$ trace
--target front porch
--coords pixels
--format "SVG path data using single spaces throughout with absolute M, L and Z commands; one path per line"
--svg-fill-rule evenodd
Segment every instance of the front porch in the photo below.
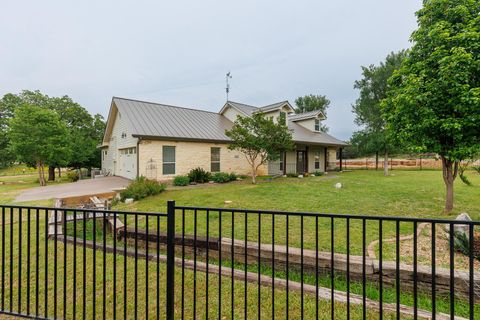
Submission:
M 334 146 L 310 145 L 305 145 L 297 144 L 293 151 L 282 152 L 279 160 L 270 162 L 268 164 L 268 175 L 278 175 L 295 174 L 302 175 L 306 173 L 312 173 L 318 171 L 322 172 L 334 170 L 336 169 L 337 150 L 340 160 L 342 157 L 342 148 L 332 147 Z M 341 167 L 341 160 L 340 162 L 340 171 Z

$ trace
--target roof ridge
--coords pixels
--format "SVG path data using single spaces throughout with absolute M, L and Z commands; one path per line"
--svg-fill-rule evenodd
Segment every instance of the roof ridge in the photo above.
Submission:
M 252 105 L 251 105 L 240 102 L 233 101 L 231 100 L 227 100 L 227 103 L 231 103 L 238 104 L 253 108 L 258 109 L 260 108 Z
M 166 104 L 148 101 L 135 99 L 119 97 L 118 96 L 114 96 L 113 95 L 112 100 L 115 99 L 125 100 L 137 102 L 152 104 L 167 107 L 181 109 L 195 111 L 215 114 L 220 115 L 218 112 L 211 111 L 199 109 L 197 109 L 189 107 L 185 107 L 177 106 Z
M 260 109 L 267 108 L 272 106 L 281 104 L 288 103 L 288 100 L 282 100 L 284 101 L 280 101 L 266 105 L 259 108 Z

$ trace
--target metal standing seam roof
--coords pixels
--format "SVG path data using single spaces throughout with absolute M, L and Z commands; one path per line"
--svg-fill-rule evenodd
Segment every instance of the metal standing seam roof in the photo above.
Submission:
M 304 113 L 291 115 L 289 116 L 289 120 L 294 121 L 294 122 L 318 117 L 318 115 L 322 115 L 323 118 L 324 116 L 321 110 L 315 110 L 313 111 L 306 112 Z
M 225 135 L 225 131 L 231 129 L 233 123 L 223 116 L 217 113 L 207 111 L 171 106 L 167 105 L 120 98 L 112 98 L 122 116 L 125 120 L 133 136 L 138 137 L 155 137 L 197 140 L 230 141 L 230 139 Z
M 259 108 L 249 105 L 241 103 L 231 101 L 227 101 L 227 105 L 228 104 L 242 112 L 246 115 L 250 116 L 255 112 L 259 110 Z
M 133 136 L 138 137 L 164 139 L 193 140 L 229 142 L 230 138 L 225 135 L 225 131 L 232 128 L 233 123 L 224 116 L 218 113 L 196 109 L 192 109 L 136 100 L 114 97 L 113 101 Z M 292 131 L 293 139 L 295 142 L 341 146 L 348 144 L 325 133 L 311 131 L 289 120 L 288 126 Z M 260 108 L 238 103 L 234 103 L 236 108 L 242 108 L 250 115 Z

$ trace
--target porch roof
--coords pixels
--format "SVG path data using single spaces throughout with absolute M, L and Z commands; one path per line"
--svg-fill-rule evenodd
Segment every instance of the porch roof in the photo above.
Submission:
M 328 134 L 323 132 L 317 132 L 311 131 L 307 129 L 300 125 L 299 125 L 292 121 L 289 121 L 288 124 L 289 129 L 291 129 L 294 142 L 299 143 L 311 144 L 318 145 L 341 146 L 346 146 L 349 145 L 345 142 L 335 138 Z

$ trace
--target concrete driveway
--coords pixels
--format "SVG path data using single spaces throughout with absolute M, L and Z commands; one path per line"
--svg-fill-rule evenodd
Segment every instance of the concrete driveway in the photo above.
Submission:
M 119 177 L 101 177 L 101 178 L 82 180 L 77 182 L 61 184 L 57 185 L 33 188 L 26 190 L 16 197 L 15 202 L 31 201 L 70 197 L 86 195 L 104 193 L 110 192 L 114 189 L 125 187 L 132 181 Z

